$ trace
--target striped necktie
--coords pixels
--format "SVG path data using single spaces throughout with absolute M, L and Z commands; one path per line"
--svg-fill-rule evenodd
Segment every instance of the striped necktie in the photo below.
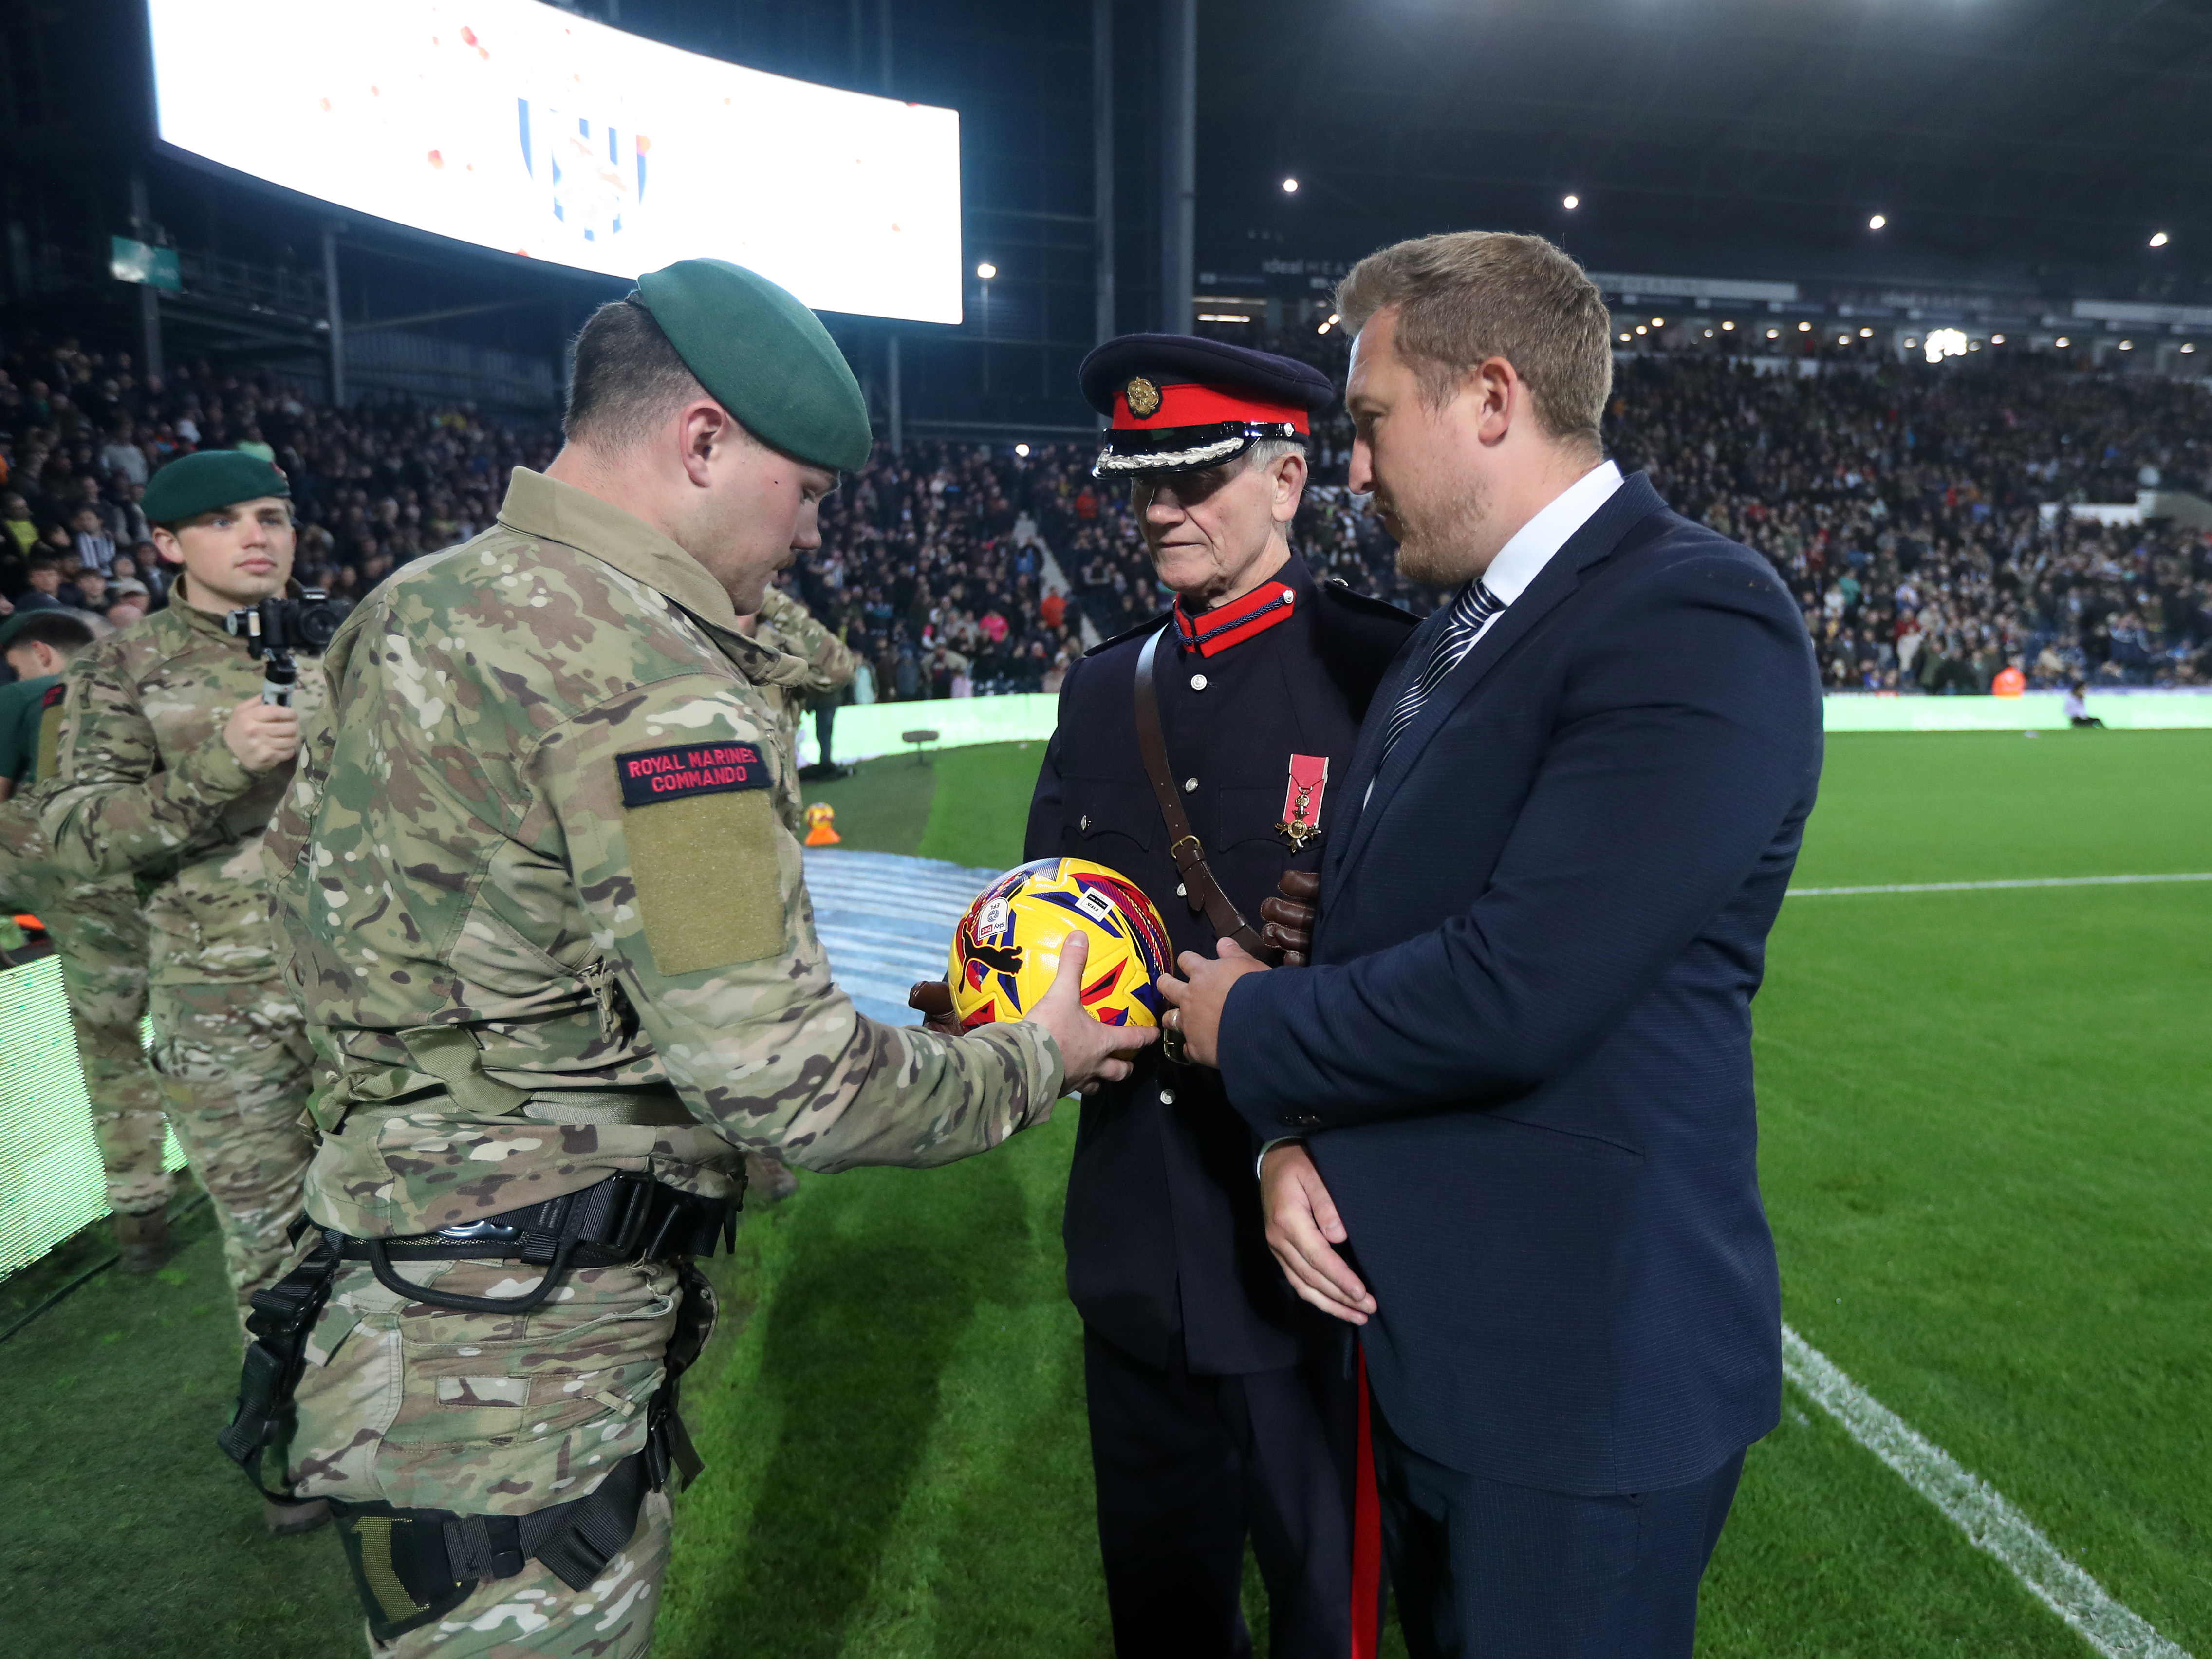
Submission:
M 1436 688 L 1464 658 L 1487 622 L 1505 606 L 1479 577 L 1467 585 L 1455 600 L 1443 627 L 1438 631 L 1424 670 L 1406 690 L 1389 717 L 1377 772 Z

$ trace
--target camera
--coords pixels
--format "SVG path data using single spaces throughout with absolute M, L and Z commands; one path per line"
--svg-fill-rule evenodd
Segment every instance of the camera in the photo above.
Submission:
M 319 655 L 328 645 L 352 606 L 350 600 L 333 599 L 321 589 L 303 589 L 299 598 L 266 599 L 253 606 L 228 611 L 224 623 L 229 634 L 246 638 L 250 656 L 265 663 L 262 700 L 266 704 L 289 707 L 299 673 L 291 654 L 295 650 Z
M 318 655 L 325 648 L 352 606 L 349 600 L 331 599 L 325 591 L 305 588 L 299 598 L 266 599 L 255 606 L 229 611 L 225 621 L 228 633 L 246 638 L 249 653 L 258 660 L 272 653 L 304 652 Z

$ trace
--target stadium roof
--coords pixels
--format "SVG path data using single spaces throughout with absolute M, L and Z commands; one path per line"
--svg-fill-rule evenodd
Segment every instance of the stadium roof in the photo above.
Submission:
M 1869 275 L 2019 278 L 2166 299 L 2202 298 L 2212 268 L 2212 134 L 2200 117 L 2212 80 L 2212 0 L 1208 0 L 1202 5 L 1199 152 L 1201 261 L 1232 262 L 1240 246 L 1279 240 L 1285 253 L 1353 255 L 1399 235 L 1469 226 L 1544 231 L 1596 266 L 1741 276 Z

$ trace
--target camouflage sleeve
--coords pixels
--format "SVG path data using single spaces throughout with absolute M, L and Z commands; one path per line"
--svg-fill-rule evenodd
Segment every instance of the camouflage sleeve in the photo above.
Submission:
M 794 598 L 772 586 L 768 592 L 760 613 L 763 621 L 774 628 L 780 641 L 780 648 L 807 663 L 809 672 L 799 686 L 808 695 L 822 695 L 839 690 L 853 680 L 857 660 L 850 648 Z
M 1018 1129 L 1046 1120 L 1064 1079 L 1057 1046 L 1041 1027 L 1023 1022 L 954 1039 L 866 1019 L 833 981 L 805 887 L 800 848 L 774 811 L 774 771 L 784 764 L 762 711 L 743 687 L 691 676 L 631 692 L 557 726 L 532 754 L 529 791 L 560 837 L 596 943 L 620 975 L 672 1079 L 692 1111 L 733 1142 L 817 1170 L 866 1164 L 936 1165 L 999 1145 Z
M 47 714 L 53 742 L 52 774 L 42 764 L 37 797 L 40 822 L 58 866 L 88 879 L 119 876 L 167 860 L 209 830 L 228 803 L 261 781 L 238 761 L 217 732 L 170 767 L 163 765 L 154 727 L 141 706 L 137 688 L 110 658 L 90 652 L 71 663 L 62 682 L 66 693 L 56 726 L 54 710 Z

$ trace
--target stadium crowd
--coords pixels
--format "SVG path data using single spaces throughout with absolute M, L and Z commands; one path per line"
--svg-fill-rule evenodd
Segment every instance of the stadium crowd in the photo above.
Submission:
M 1832 690 L 1985 692 L 2009 664 L 2035 686 L 2195 684 L 2212 680 L 2212 552 L 2204 532 L 2172 521 L 2107 526 L 2044 504 L 2130 501 L 2139 488 L 2197 489 L 2212 469 L 2212 400 L 2197 384 L 2100 376 L 2040 358 L 1980 361 L 1797 377 L 1708 356 L 1634 356 L 1621 364 L 1606 438 L 1625 469 L 1644 468 L 1674 506 L 1760 550 L 1796 593 Z M 64 606 L 121 624 L 162 603 L 165 586 L 137 502 L 150 469 L 194 447 L 236 447 L 275 460 L 290 477 L 301 530 L 300 580 L 356 598 L 399 563 L 465 539 L 493 521 L 512 465 L 544 466 L 560 441 L 556 430 L 399 398 L 368 398 L 342 410 L 307 401 L 280 378 L 197 364 L 161 380 L 73 340 L 21 340 L 0 362 L 0 603 Z M 864 659 L 853 696 L 861 702 L 1054 690 L 1084 646 L 1157 614 L 1163 602 L 1124 493 L 1092 481 L 1087 447 L 921 445 L 878 455 L 826 508 L 823 546 L 784 579 Z M 1340 411 L 1316 430 L 1314 479 L 1292 539 L 1317 571 L 1424 611 L 1433 599 L 1397 578 L 1391 544 L 1345 486 L 1352 428 Z M 1341 343 L 1323 338 L 1297 344 L 1341 378 Z

